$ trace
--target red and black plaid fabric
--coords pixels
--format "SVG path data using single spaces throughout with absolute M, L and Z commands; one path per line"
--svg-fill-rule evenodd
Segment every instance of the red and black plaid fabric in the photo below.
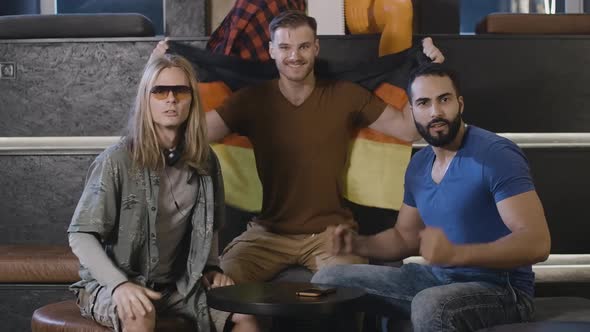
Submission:
M 270 39 L 268 28 L 270 21 L 281 12 L 294 9 L 298 10 L 305 11 L 306 5 L 305 0 L 236 0 L 235 4 L 218 28 L 212 34 L 207 44 L 207 49 L 215 53 L 227 55 L 233 55 L 250 60 L 266 61 L 270 59 L 268 51 L 268 43 Z

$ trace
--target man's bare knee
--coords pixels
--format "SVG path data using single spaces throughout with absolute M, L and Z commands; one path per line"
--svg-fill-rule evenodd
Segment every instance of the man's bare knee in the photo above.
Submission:
M 234 325 L 232 332 L 258 332 L 263 330 L 256 317 L 251 315 L 240 314 L 234 313 L 231 318 Z
M 128 318 L 126 319 L 121 319 L 122 327 L 124 332 L 151 332 L 155 331 L 156 317 L 155 309 L 147 313 L 143 316 L 136 315 L 135 319 Z

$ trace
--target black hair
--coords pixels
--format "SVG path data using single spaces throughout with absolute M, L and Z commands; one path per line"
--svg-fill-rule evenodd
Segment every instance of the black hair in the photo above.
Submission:
M 451 80 L 457 96 L 461 96 L 461 93 L 459 79 L 457 73 L 453 70 L 441 64 L 437 63 L 424 63 L 417 67 L 411 71 L 407 87 L 407 94 L 410 100 L 410 105 L 412 102 L 412 94 L 411 87 L 416 78 L 424 76 L 430 76 L 447 77 Z

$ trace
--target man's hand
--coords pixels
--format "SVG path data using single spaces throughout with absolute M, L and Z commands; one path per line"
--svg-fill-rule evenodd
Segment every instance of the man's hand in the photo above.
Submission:
M 165 54 L 169 47 L 168 40 L 169 40 L 167 36 L 165 39 L 159 42 L 152 52 L 150 58 L 162 56 Z
M 131 282 L 126 282 L 115 288 L 112 297 L 117 309 L 118 316 L 123 320 L 132 319 L 141 316 L 145 316 L 150 312 L 155 310 L 151 300 L 156 300 L 161 298 L 161 294 L 152 290 L 135 284 Z
M 442 53 L 434 44 L 431 37 L 427 37 L 422 40 L 423 52 L 426 56 L 427 56 L 435 63 L 443 63 L 445 59 L 444 55 Z
M 420 241 L 420 255 L 431 264 L 438 265 L 452 265 L 453 259 L 456 253 L 457 247 L 451 243 L 441 229 L 432 227 L 427 227 L 419 233 Z
M 348 225 L 340 225 L 336 226 L 329 226 L 326 231 L 329 237 L 328 242 L 330 246 L 330 250 L 333 255 L 345 255 L 356 254 L 357 240 L 358 235 L 354 229 Z
M 228 276 L 215 270 L 205 273 L 203 278 L 202 278 L 204 286 L 208 289 L 226 286 L 234 285 L 234 281 Z

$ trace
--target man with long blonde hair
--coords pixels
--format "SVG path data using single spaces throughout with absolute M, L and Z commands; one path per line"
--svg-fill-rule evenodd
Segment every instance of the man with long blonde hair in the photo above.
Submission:
M 127 133 L 120 142 L 108 148 L 96 158 L 90 168 L 85 187 L 68 230 L 70 245 L 81 262 L 80 281 L 70 287 L 77 295 L 82 315 L 116 331 L 153 331 L 159 315 L 180 315 L 194 321 L 197 331 L 222 331 L 230 314 L 208 309 L 205 289 L 234 284 L 219 267 L 217 233 L 222 221 L 224 204 L 222 179 L 217 159 L 208 146 L 204 112 L 200 105 L 195 74 L 189 61 L 174 54 L 151 58 L 145 67 L 139 86 L 135 105 L 130 117 Z M 242 315 L 234 315 L 235 330 L 258 330 L 254 318 Z

